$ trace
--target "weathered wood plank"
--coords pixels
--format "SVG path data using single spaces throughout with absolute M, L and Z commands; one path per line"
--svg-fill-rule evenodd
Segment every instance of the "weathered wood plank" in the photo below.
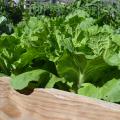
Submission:
M 21 94 L 13 90 L 9 85 L 9 78 L 0 78 L 0 120 L 120 120 L 120 105 L 109 103 L 99 100 L 97 100 L 90 98 L 82 96 L 75 95 L 75 94 L 62 91 L 53 89 L 36 89 L 29 95 L 27 95 Z

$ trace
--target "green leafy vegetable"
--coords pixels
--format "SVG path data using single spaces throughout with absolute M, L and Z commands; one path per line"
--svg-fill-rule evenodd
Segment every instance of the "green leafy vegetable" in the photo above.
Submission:
M 87 83 L 83 84 L 83 86 L 79 89 L 78 93 L 84 95 L 91 97 L 102 99 L 110 102 L 119 102 L 120 100 L 120 94 L 119 96 L 120 90 L 120 80 L 114 79 L 111 80 L 106 83 L 101 87 L 96 87 L 92 84 Z
M 33 89 L 42 87 L 43 88 L 54 88 L 76 93 L 92 97 L 101 99 L 112 102 L 120 102 L 119 92 L 120 92 L 119 86 L 120 76 L 120 43 L 119 41 L 120 37 L 119 33 L 119 29 L 116 30 L 116 26 L 117 20 L 114 24 L 112 20 L 104 20 L 106 14 L 110 17 L 107 13 L 102 12 L 105 14 L 99 17 L 94 14 L 88 12 L 86 8 L 97 3 L 95 0 L 92 4 L 90 0 L 87 5 L 84 1 L 79 2 L 78 6 L 77 4 L 77 9 L 72 9 L 70 13 L 65 14 L 58 17 L 53 9 L 52 14 L 47 15 L 49 16 L 40 15 L 36 17 L 33 14 L 33 17 L 29 16 L 22 21 L 14 27 L 14 33 L 10 35 L 5 34 L 5 33 L 0 36 L 0 71 L 1 75 L 7 75 L 12 77 L 11 84 L 14 89 L 19 90 L 23 90 L 27 88 Z M 0 20 L 0 25 L 4 23 L 5 19 L 2 17 Z M 75 3 L 73 6 L 75 7 Z M 58 8 L 54 8 L 55 10 Z M 70 8 L 66 8 L 67 10 Z

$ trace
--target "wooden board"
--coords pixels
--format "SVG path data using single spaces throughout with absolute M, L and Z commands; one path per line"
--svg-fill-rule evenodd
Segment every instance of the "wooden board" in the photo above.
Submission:
M 5 77 L 4 78 L 0 78 L 0 120 L 120 120 L 120 105 L 109 103 L 103 101 L 90 98 L 73 94 L 74 93 L 70 93 L 54 89 L 36 89 L 29 95 L 20 94 L 12 89 L 9 84 L 9 78 Z

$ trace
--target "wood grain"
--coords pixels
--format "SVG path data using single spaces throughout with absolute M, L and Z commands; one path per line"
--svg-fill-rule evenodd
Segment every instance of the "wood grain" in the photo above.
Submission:
M 103 101 L 90 98 L 73 94 L 74 93 L 70 93 L 54 89 L 36 89 L 29 95 L 27 95 L 21 94 L 12 89 L 9 84 L 9 78 L 5 77 L 1 77 L 3 78 L 0 78 L 0 120 L 120 120 L 120 105 L 109 103 Z

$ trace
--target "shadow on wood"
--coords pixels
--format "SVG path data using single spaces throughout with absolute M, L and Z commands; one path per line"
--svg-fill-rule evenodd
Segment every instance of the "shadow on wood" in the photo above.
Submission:
M 11 78 L 3 77 L 1 78 L 0 79 L 0 120 L 120 120 L 120 105 L 109 103 L 103 101 L 90 98 L 82 96 L 75 95 L 75 94 L 62 91 L 54 89 L 36 89 L 29 95 L 27 95 L 21 94 L 12 89 L 9 85 L 9 79 Z

